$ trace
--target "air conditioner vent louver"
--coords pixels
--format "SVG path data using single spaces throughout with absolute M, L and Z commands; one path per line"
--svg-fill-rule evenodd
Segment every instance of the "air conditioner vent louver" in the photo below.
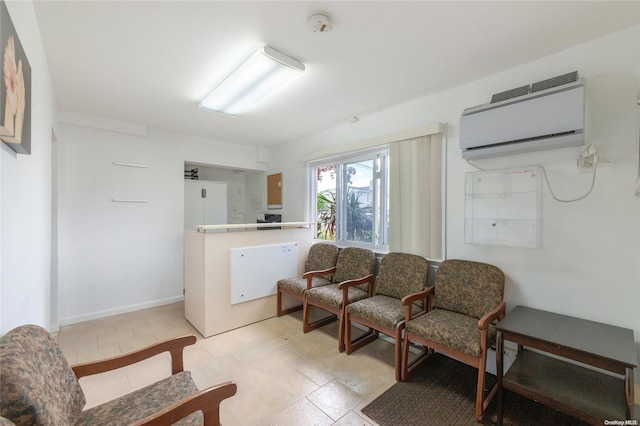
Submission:
M 578 72 L 574 70 L 574 72 L 566 74 L 531 84 L 531 91 L 532 93 L 573 82 L 577 81 L 578 77 Z
M 509 99 L 528 94 L 531 86 L 528 85 L 502 92 L 493 95 L 490 103 L 494 103 Z

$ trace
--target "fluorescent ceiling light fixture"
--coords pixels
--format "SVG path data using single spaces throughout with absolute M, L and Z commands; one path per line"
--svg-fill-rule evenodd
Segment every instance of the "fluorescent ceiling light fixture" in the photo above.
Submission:
M 266 98 L 303 74 L 305 69 L 304 64 L 279 52 L 267 45 L 258 50 L 200 102 L 199 106 L 204 109 L 231 115 L 239 114 L 246 111 L 262 100 Z

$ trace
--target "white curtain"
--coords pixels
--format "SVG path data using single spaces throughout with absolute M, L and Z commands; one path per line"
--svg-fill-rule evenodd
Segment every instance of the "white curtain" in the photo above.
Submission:
M 390 214 L 390 251 L 416 254 L 431 259 L 442 259 L 442 133 L 390 143 Z

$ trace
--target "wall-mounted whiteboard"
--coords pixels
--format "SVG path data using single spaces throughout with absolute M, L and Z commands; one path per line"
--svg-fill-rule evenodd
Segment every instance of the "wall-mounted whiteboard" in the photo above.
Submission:
M 235 304 L 276 294 L 276 284 L 279 279 L 297 276 L 298 269 L 298 244 L 294 242 L 279 244 L 231 249 L 230 269 L 231 279 L 230 304 Z

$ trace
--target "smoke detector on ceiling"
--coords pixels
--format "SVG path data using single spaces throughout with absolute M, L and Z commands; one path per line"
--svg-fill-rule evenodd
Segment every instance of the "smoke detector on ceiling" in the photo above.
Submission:
M 307 24 L 310 29 L 314 32 L 330 32 L 333 27 L 327 14 L 323 12 L 314 12 L 308 19 Z

